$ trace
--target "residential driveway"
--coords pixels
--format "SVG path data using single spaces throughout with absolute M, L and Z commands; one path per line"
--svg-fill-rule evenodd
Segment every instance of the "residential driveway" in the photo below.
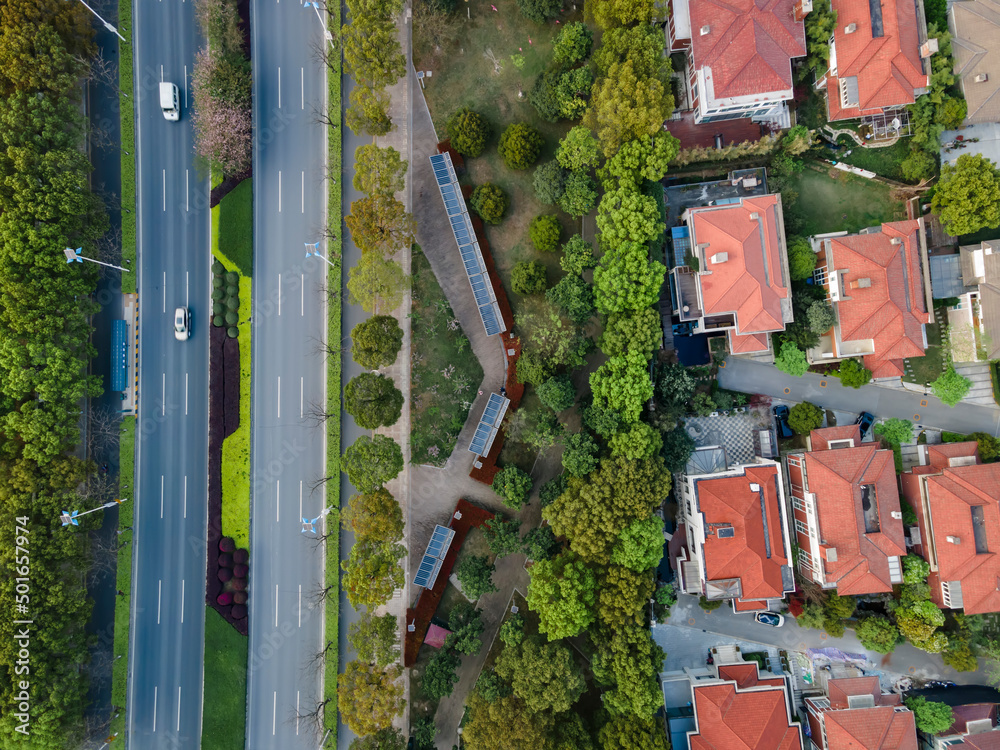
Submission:
M 996 407 L 996 402 L 994 398 L 989 363 L 967 363 L 965 364 L 956 364 L 955 368 L 958 373 L 971 381 L 972 385 L 963 402 L 990 407 Z
M 896 417 L 910 420 L 918 424 L 961 433 L 983 431 L 995 436 L 1000 435 L 1000 409 L 995 404 L 991 406 L 960 403 L 954 407 L 948 407 L 932 395 L 924 395 L 906 390 L 869 385 L 856 389 L 843 387 L 836 377 L 826 378 L 810 373 L 797 378 L 782 372 L 771 366 L 730 356 L 718 373 L 719 386 L 732 390 L 759 394 L 790 401 L 808 401 L 827 409 L 850 412 L 868 411 L 882 418 Z
M 980 154 L 994 162 L 995 164 L 1000 163 L 1000 124 L 993 123 L 971 125 L 957 131 L 948 130 L 943 132 L 940 139 L 942 144 L 940 153 L 942 164 L 947 163 L 954 164 L 958 157 L 964 154 Z M 968 145 L 963 148 L 948 148 L 944 146 L 956 140 L 956 136 L 961 136 Z M 969 140 L 978 137 L 978 142 L 972 144 Z
M 724 637 L 719 643 L 730 643 L 730 639 L 759 643 L 789 651 L 805 651 L 811 648 L 837 648 L 846 652 L 866 654 L 871 665 L 885 671 L 925 680 L 944 679 L 964 684 L 987 684 L 985 672 L 985 660 L 979 659 L 980 670 L 973 672 L 959 672 L 945 665 L 939 655 L 929 654 L 906 644 L 897 647 L 893 653 L 887 656 L 866 650 L 850 629 L 840 638 L 832 638 L 824 631 L 799 627 L 793 617 L 786 615 L 784 625 L 778 629 L 756 623 L 749 614 L 736 614 L 726 605 L 712 612 L 706 612 L 698 606 L 698 600 L 695 596 L 680 594 L 667 624 L 677 627 L 677 633 L 683 628 Z M 676 652 L 681 649 L 654 636 L 669 653 L 672 647 Z M 700 649 L 702 641 L 696 638 L 691 643 L 697 642 Z

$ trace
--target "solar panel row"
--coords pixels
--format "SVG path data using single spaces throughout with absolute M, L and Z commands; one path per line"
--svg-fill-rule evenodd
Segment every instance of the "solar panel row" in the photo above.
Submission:
M 493 288 L 488 276 L 488 270 L 475 237 L 474 229 L 451 162 L 450 155 L 446 153 L 431 155 L 430 160 L 446 209 L 467 275 L 472 288 L 484 327 L 488 335 L 493 335 L 503 332 L 505 328 Z
M 471 452 L 481 456 L 488 454 L 499 429 L 509 404 L 509 399 L 493 392 L 490 396 L 482 417 L 475 432 L 469 448 Z
M 413 584 L 427 588 L 433 588 L 455 534 L 454 530 L 440 525 L 436 525 L 430 541 L 416 573 Z

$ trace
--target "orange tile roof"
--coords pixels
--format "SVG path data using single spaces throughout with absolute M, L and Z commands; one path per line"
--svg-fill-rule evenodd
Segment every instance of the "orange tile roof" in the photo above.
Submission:
M 704 254 L 706 261 L 697 277 L 701 290 L 703 312 L 706 317 L 730 313 L 736 315 L 736 333 L 741 335 L 784 330 L 781 300 L 790 297 L 786 276 L 787 256 L 781 238 L 783 230 L 780 204 L 778 195 L 767 195 L 762 197 L 745 198 L 739 203 L 690 209 L 689 221 L 692 247 L 707 244 Z M 727 260 L 717 263 L 711 262 L 711 258 L 720 253 L 727 253 Z M 752 213 L 757 213 L 763 222 L 751 218 Z
M 782 678 L 759 680 L 755 663 L 719 666 L 719 677 L 730 681 L 705 685 L 695 684 L 692 690 L 697 730 L 687 733 L 691 750 L 802 750 L 799 725 L 790 720 L 785 682 Z
M 967 441 L 958 443 L 942 443 L 927 446 L 927 454 L 930 467 L 940 470 L 949 466 L 949 461 L 954 458 L 975 457 L 979 464 L 978 441 Z
M 826 712 L 824 716 L 828 750 L 918 750 L 916 730 L 914 716 L 910 711 L 897 712 L 890 706 L 877 706 L 872 708 L 848 709 Z
M 842 276 L 843 297 L 835 304 L 839 324 L 841 341 L 873 340 L 875 353 L 864 357 L 864 364 L 877 378 L 902 374 L 902 358 L 924 355 L 922 325 L 933 321 L 926 308 L 920 256 L 920 222 L 912 220 L 882 224 L 882 232 L 831 238 L 827 252 L 827 263 Z M 851 283 L 870 278 L 870 287 L 851 288 Z M 892 244 L 893 238 L 899 238 L 900 244 Z M 832 277 L 829 283 L 837 283 Z
M 1000 733 L 994 732 L 966 736 L 962 744 L 951 746 L 956 750 L 1000 750 Z
M 831 679 L 827 681 L 827 696 L 833 709 L 846 709 L 849 705 L 848 697 L 870 694 L 873 698 L 876 705 L 899 705 L 901 698 L 894 694 L 882 695 L 879 680 L 877 676 L 863 676 L 861 677 Z
M 769 336 L 765 333 L 757 333 L 742 335 L 737 334 L 734 329 L 728 329 L 728 338 L 730 351 L 735 354 L 740 353 L 763 352 L 769 350 Z
M 738 612 L 763 611 L 767 609 L 767 604 L 766 600 L 746 601 L 739 599 L 734 600 L 734 609 Z
M 963 608 L 966 615 L 1000 611 L 1000 507 L 1000 463 L 944 468 L 942 473 L 927 478 L 927 491 L 940 581 L 961 581 Z M 972 513 L 971 509 L 976 506 L 982 506 L 987 553 L 976 553 Z M 958 544 L 947 541 L 948 536 L 958 538 Z
M 821 429 L 813 430 L 810 434 L 809 438 L 811 450 L 815 451 L 829 449 L 829 442 L 848 439 L 853 439 L 855 445 L 861 445 L 860 425 L 852 424 L 854 425 L 841 425 Z
M 811 436 L 812 451 L 805 453 L 805 465 L 809 491 L 815 493 L 820 536 L 828 547 L 837 549 L 836 561 L 824 560 L 826 579 L 835 584 L 840 595 L 857 595 L 892 591 L 888 558 L 906 555 L 902 521 L 891 516 L 900 510 L 896 476 L 892 451 L 879 449 L 874 443 L 860 444 L 858 426 L 852 426 L 851 435 L 856 441 L 854 448 L 825 449 L 831 440 L 841 439 L 846 430 L 841 427 L 812 431 Z M 879 527 L 877 532 L 867 533 L 862 505 L 862 485 L 874 485 Z
M 784 538 L 786 522 L 777 487 L 780 478 L 776 465 L 746 466 L 743 475 L 712 477 L 695 480 L 698 509 L 702 514 L 707 531 L 710 524 L 731 524 L 734 534 L 728 538 L 719 538 L 717 534 L 706 535 L 702 557 L 707 581 L 740 579 L 742 593 L 739 598 L 750 600 L 784 597 L 782 567 L 790 564 Z M 760 485 L 760 493 L 750 489 L 751 482 Z M 763 499 L 767 528 L 761 509 L 761 495 Z
M 791 59 L 806 55 L 804 24 L 794 20 L 793 10 L 794 0 L 692 0 L 690 6 L 694 66 L 710 69 L 715 99 L 762 94 L 792 89 Z M 709 26 L 709 32 L 702 36 L 700 29 Z
M 968 722 L 987 719 L 991 720 L 995 727 L 997 723 L 997 706 L 993 703 L 976 703 L 953 706 L 953 723 L 949 729 L 939 734 L 943 736 L 968 732 Z
M 918 23 L 915 4 L 906 0 L 882 0 L 881 8 L 883 36 L 874 38 L 869 0 L 832 0 L 832 6 L 837 15 L 837 23 L 834 33 L 838 74 L 840 78 L 857 77 L 858 106 L 842 107 L 838 77 L 829 77 L 827 83 L 829 120 L 850 119 L 877 112 L 887 107 L 909 104 L 915 102 L 915 90 L 928 86 L 928 76 L 924 74 L 919 51 Z M 848 35 L 845 28 L 856 23 L 856 30 Z

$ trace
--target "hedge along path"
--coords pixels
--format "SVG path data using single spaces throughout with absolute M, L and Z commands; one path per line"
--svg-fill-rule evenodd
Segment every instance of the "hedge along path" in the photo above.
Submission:
M 121 274 L 122 294 L 136 293 L 136 275 L 138 271 L 136 261 L 136 186 L 135 181 L 136 161 L 133 91 L 134 70 L 133 49 L 129 44 L 126 54 L 121 54 L 121 45 L 119 45 L 119 97 L 120 119 L 121 201 L 122 260 L 134 270 Z M 132 6 L 130 1 L 118 3 L 118 22 L 120 33 L 128 39 L 132 39 Z

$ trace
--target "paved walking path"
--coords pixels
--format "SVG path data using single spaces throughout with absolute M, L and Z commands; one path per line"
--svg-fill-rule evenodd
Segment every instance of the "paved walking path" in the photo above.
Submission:
M 933 395 L 869 385 L 856 389 L 842 386 L 838 378 L 807 373 L 801 377 L 795 377 L 782 372 L 771 366 L 729 356 L 717 375 L 720 386 L 731 390 L 761 394 L 790 401 L 808 401 L 824 408 L 852 412 L 868 411 L 881 418 L 895 417 L 910 420 L 918 424 L 961 433 L 980 431 L 996 436 L 1000 435 L 1000 407 L 960 403 L 954 407 L 948 407 Z

